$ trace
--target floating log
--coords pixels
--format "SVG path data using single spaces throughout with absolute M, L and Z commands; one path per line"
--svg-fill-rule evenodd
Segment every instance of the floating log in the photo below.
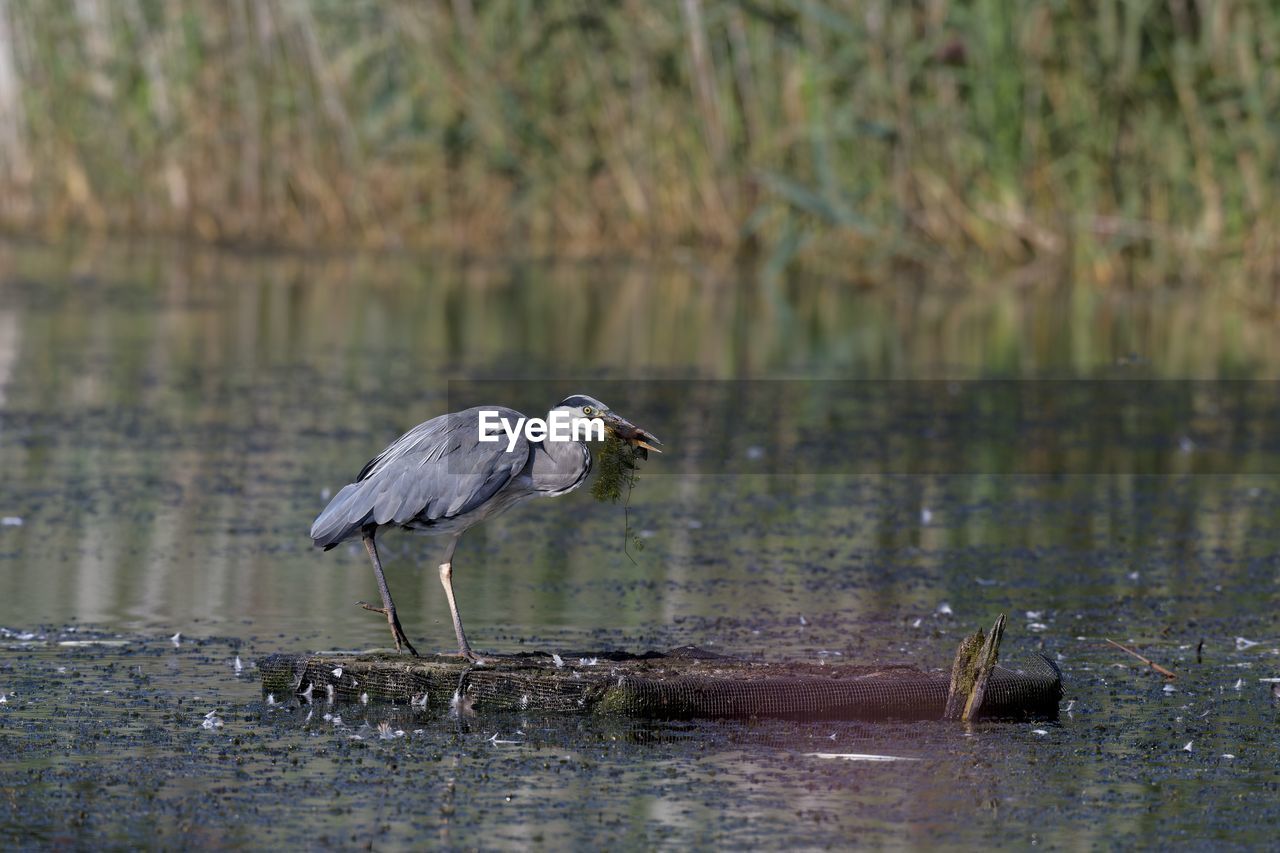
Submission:
M 725 657 L 687 646 L 670 652 L 579 654 L 556 656 L 539 653 L 496 657 L 479 666 L 453 656 L 413 658 L 387 654 L 272 655 L 258 662 L 264 691 L 281 699 L 295 695 L 310 701 L 382 701 L 439 711 L 531 711 L 613 715 L 657 719 L 727 718 L 850 719 L 942 719 L 951 681 L 945 674 L 924 672 L 909 665 L 866 666 L 853 664 L 772 663 Z M 1056 717 L 1061 691 L 1060 672 L 1046 657 L 1033 656 L 1017 664 L 992 667 L 977 715 L 990 718 Z

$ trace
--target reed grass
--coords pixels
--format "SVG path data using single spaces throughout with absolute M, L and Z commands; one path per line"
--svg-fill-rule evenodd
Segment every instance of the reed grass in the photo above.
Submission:
M 1214 275 L 1229 265 L 1254 285 L 1273 289 L 1280 278 L 1280 8 L 1265 0 L 915 0 L 669 0 L 290 2 L 286 0 L 0 0 L 0 225 L 55 235 L 74 229 L 182 235 L 235 244 L 411 246 L 569 254 L 633 253 L 686 245 L 759 253 L 768 272 L 799 262 L 855 279 L 903 262 L 924 270 L 964 264 L 994 273 L 1053 261 L 1101 284 Z

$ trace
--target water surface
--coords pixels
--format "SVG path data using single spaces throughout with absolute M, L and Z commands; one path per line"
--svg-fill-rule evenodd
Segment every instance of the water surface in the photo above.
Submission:
M 918 471 L 895 450 L 883 471 L 818 464 L 750 472 L 786 439 L 801 454 L 832 425 L 816 380 L 1023 378 L 1275 378 L 1276 336 L 1239 301 L 1214 292 L 1083 293 L 1054 282 L 1023 290 L 938 292 L 917 281 L 863 292 L 824 282 L 785 281 L 679 258 L 657 263 L 438 262 L 394 256 L 296 258 L 150 248 L 8 246 L 0 251 L 0 638 L 1 833 L 12 842 L 109 840 L 127 846 L 183 836 L 219 844 L 416 845 L 800 845 L 968 843 L 1260 845 L 1274 811 L 1277 708 L 1263 679 L 1280 675 L 1280 494 L 1266 405 L 1236 413 L 1249 450 L 1201 466 L 1213 410 L 1153 431 L 1142 447 L 1117 439 L 1089 464 L 1046 464 L 1034 444 L 1005 452 L 999 465 Z M 257 691 L 251 661 L 271 651 L 386 646 L 386 626 L 352 602 L 378 596 L 360 548 L 314 551 L 305 532 L 326 498 L 401 430 L 447 409 L 453 382 L 534 379 L 511 393 L 593 392 L 674 444 L 669 458 L 652 460 L 630 503 L 628 548 L 622 507 L 595 503 L 586 492 L 521 507 L 470 532 L 457 552 L 455 584 L 473 642 L 483 649 L 660 648 L 686 644 L 774 658 L 947 663 L 959 636 L 1007 611 L 1009 654 L 1042 649 L 1064 667 L 1068 713 L 1049 724 L 694 724 L 641 726 L 550 718 L 417 718 L 404 709 L 267 706 Z M 788 381 L 811 396 L 774 417 L 747 406 L 752 424 L 716 423 L 716 435 L 743 436 L 733 476 L 692 464 L 675 449 L 700 441 L 696 402 L 626 390 L 643 380 Z M 434 568 L 440 542 L 389 533 L 383 551 L 402 620 L 420 648 L 449 649 L 453 636 Z M 1133 644 L 1180 675 L 1171 685 L 1106 644 L 1104 636 Z M 810 758 L 808 752 L 873 752 L 923 759 L 883 766 Z M 787 429 L 747 441 L 762 417 Z M 126 646 L 57 644 L 119 637 Z M 406 734 L 380 739 L 381 721 Z M 211 709 L 225 725 L 201 727 Z

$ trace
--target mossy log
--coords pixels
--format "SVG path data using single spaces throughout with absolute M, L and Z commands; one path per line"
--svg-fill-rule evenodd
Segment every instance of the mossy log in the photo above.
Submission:
M 945 674 L 924 672 L 908 665 L 868 666 L 841 664 L 771 663 L 723 657 L 689 647 L 667 653 L 566 655 L 558 665 L 553 656 L 538 653 L 496 658 L 477 666 L 456 657 L 410 657 L 381 654 L 272 655 L 258 662 L 264 690 L 279 699 L 296 695 L 312 702 L 369 700 L 415 706 L 425 710 L 562 712 L 667 719 L 768 717 L 798 719 L 941 719 L 945 709 L 950 681 Z M 1016 668 L 998 667 L 992 671 L 980 713 L 987 717 L 1055 717 L 1061 692 L 1060 675 L 1051 663 L 1037 655 Z

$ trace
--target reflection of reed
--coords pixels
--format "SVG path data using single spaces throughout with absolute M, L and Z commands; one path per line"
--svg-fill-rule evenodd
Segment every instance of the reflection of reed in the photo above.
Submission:
M 21 306 L 23 287 L 56 310 L 40 312 L 46 335 L 29 342 L 24 367 L 53 375 L 50 348 L 74 343 L 92 317 L 105 346 L 122 347 L 125 340 L 145 342 L 151 371 L 193 370 L 204 360 L 218 373 L 262 363 L 302 363 L 330 382 L 371 382 L 435 375 L 583 375 L 587 370 L 613 375 L 720 378 L 775 376 L 908 378 L 986 375 L 1014 376 L 1275 377 L 1280 349 L 1270 321 L 1227 293 L 1211 291 L 1190 296 L 1101 294 L 1067 286 L 1046 290 L 951 293 L 910 288 L 859 293 L 821 282 L 781 290 L 751 267 L 727 269 L 690 262 L 661 265 L 430 261 L 407 255 L 243 255 L 227 252 L 90 246 L 68 255 L 66 249 L 0 247 L 0 279 L 9 280 L 2 304 Z M 68 276 L 91 276 L 100 286 L 77 290 Z M 360 362 L 373 352 L 396 355 L 382 364 Z M 72 345 L 62 357 L 73 359 L 80 350 Z
M 20 338 L 18 322 L 18 312 L 11 309 L 0 309 L 0 407 L 4 406 L 7 394 L 7 388 L 12 378 L 20 344 Z
M 444 410 L 450 377 L 573 377 L 576 391 L 619 377 L 898 376 L 1090 372 L 1136 350 L 1154 375 L 1211 374 L 1280 363 L 1274 338 L 1236 303 L 1208 294 L 1193 301 L 1034 291 L 915 296 L 908 291 L 857 293 L 835 287 L 771 288 L 741 270 L 736 287 L 717 269 L 424 263 L 410 256 L 252 257 L 209 251 L 146 251 L 107 246 L 68 259 L 63 249 L 0 249 L 0 354 L 10 353 L 0 443 L 1 514 L 24 516 L 25 525 L 0 530 L 0 551 L 25 567 L 44 555 L 39 571 L 0 571 L 0 624 L 65 618 L 132 619 L 190 629 L 181 620 L 252 618 L 308 631 L 333 630 L 333 644 L 381 643 L 377 627 L 349 605 L 370 593 L 360 557 L 312 554 L 304 534 L 336 472 L 377 451 L 406 427 Z M 675 468 L 675 450 L 636 489 L 633 519 L 655 533 L 634 567 L 620 554 L 620 513 L 585 503 L 522 508 L 467 545 L 478 570 L 457 580 L 491 637 L 529 625 L 564 631 L 607 625 L 640 634 L 682 616 L 728 613 L 722 632 L 753 647 L 744 620 L 839 611 L 857 617 L 933 609 L 943 588 L 954 605 L 976 577 L 1034 581 L 1068 601 L 1130 593 L 1129 563 L 1157 553 L 1164 562 L 1143 572 L 1150 594 L 1170 595 L 1202 583 L 1193 570 L 1209 548 L 1247 556 L 1275 544 L 1266 484 L 1244 476 L 1190 477 L 1155 486 L 1141 477 L 781 477 L 703 478 Z M 445 614 L 429 565 L 432 542 L 391 538 L 389 568 L 424 628 Z M 829 426 L 825 407 L 800 395 L 776 407 L 763 449 L 797 448 Z M 700 408 L 688 405 L 652 428 L 675 449 L 704 441 Z M 662 403 L 640 382 L 634 389 L 643 411 Z M 1223 576 L 1250 571 L 1242 561 L 1222 567 Z M 740 438 L 728 448 L 740 458 L 751 447 Z M 1193 419 L 1213 414 L 1192 398 Z

